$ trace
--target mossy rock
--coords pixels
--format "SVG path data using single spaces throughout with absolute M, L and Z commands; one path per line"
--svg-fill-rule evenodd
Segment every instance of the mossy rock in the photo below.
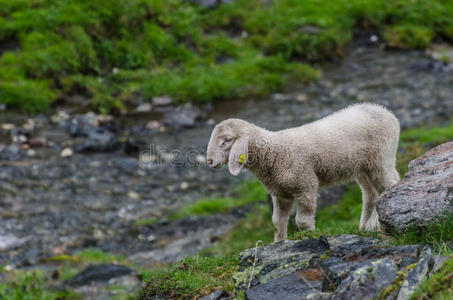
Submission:
M 384 32 L 384 38 L 387 43 L 389 47 L 404 49 L 423 49 L 427 47 L 430 43 L 434 36 L 433 31 L 429 28 L 421 26 L 415 25 L 398 25 L 387 27 Z

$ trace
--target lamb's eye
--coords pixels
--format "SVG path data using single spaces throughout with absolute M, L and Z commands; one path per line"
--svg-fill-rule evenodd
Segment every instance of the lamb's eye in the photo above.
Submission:
M 224 141 L 227 142 L 231 142 L 232 140 L 232 138 L 228 137 L 227 138 L 226 137 Z

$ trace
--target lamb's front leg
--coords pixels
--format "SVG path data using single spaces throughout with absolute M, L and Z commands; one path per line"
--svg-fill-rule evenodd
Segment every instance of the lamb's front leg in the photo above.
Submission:
M 317 190 L 315 191 L 306 192 L 295 197 L 297 209 L 296 214 L 296 218 L 295 220 L 299 230 L 315 230 L 315 218 L 317 202 Z
M 293 200 L 285 199 L 272 196 L 273 204 L 273 208 L 272 221 L 275 227 L 274 242 L 278 242 L 287 239 L 287 230 L 289 215 L 291 209 L 293 204 Z

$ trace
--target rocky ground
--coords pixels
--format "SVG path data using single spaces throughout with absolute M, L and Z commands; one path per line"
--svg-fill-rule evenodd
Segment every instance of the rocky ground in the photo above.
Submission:
M 384 299 L 408 299 L 422 281 L 437 270 L 447 258 L 432 253 L 432 249 L 426 245 L 391 246 L 379 239 L 354 235 L 340 235 L 297 241 L 293 240 L 285 241 L 255 249 L 249 249 L 241 253 L 239 272 L 234 276 L 236 290 L 245 291 L 246 299 L 341 299 L 374 299 L 380 297 Z
M 267 99 L 218 103 L 212 107 L 176 106 L 166 97 L 153 99 L 153 103 L 137 103 L 136 110 L 125 115 L 113 117 L 96 115 L 69 104 L 59 108 L 50 114 L 31 117 L 8 111 L 0 111 L 0 264 L 15 268 L 45 265 L 45 259 L 56 255 L 71 254 L 90 246 L 124 256 L 141 265 L 150 265 L 163 261 L 174 261 L 197 252 L 229 229 L 244 212 L 236 211 L 231 214 L 192 218 L 171 222 L 165 220 L 166 215 L 201 197 L 230 194 L 232 186 L 248 177 L 246 173 L 234 179 L 224 171 L 212 170 L 203 165 L 204 154 L 210 131 L 216 122 L 231 116 L 243 118 L 270 129 L 281 129 L 314 120 L 357 101 L 371 101 L 385 105 L 395 112 L 404 128 L 425 124 L 439 124 L 449 119 L 453 112 L 452 94 L 453 78 L 452 69 L 419 51 L 405 52 L 385 51 L 368 41 L 358 44 L 343 61 L 325 66 L 324 76 L 320 81 L 309 86 L 294 86 L 285 93 L 272 95 Z M 341 196 L 342 188 L 321 196 L 320 205 L 333 202 Z M 137 226 L 136 221 L 155 217 L 159 221 L 152 225 Z

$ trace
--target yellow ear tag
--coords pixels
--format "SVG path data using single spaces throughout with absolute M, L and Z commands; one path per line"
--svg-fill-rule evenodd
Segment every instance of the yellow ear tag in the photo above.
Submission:
M 244 164 L 246 156 L 244 153 L 240 155 L 238 161 L 240 164 Z

